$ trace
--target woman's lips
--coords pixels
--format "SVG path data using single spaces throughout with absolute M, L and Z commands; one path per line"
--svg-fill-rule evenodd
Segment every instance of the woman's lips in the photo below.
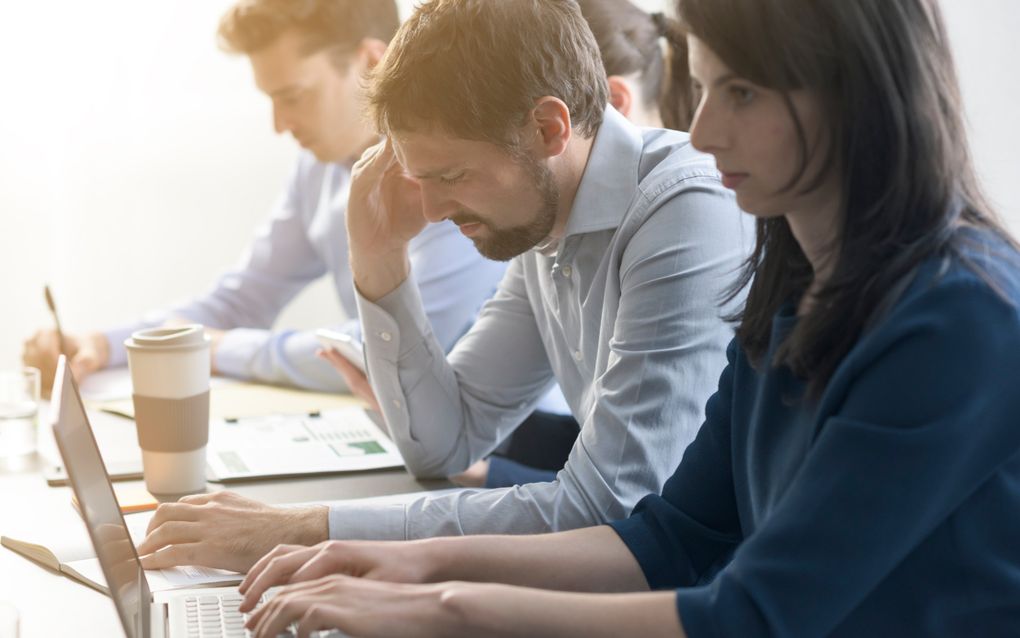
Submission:
M 732 173 L 722 172 L 722 183 L 727 189 L 735 190 L 749 175 L 745 173 Z

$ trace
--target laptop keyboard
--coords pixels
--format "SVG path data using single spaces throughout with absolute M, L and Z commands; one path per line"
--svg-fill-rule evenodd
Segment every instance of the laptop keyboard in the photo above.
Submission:
M 187 634 L 188 638 L 249 638 L 252 634 L 243 627 L 248 615 L 240 612 L 238 608 L 242 600 L 240 594 L 231 594 L 185 597 L 184 602 Z M 279 636 L 293 636 L 294 634 L 289 631 Z M 267 597 L 263 595 L 260 605 L 266 601 Z
M 240 612 L 238 608 L 243 599 L 240 594 L 235 592 L 216 595 L 188 596 L 183 598 L 186 630 L 185 637 L 190 638 L 249 638 L 253 635 L 243 627 L 249 615 Z M 312 633 L 314 638 L 347 638 L 345 634 L 337 630 L 325 630 Z M 277 638 L 294 638 L 296 629 L 296 624 L 279 634 Z M 263 594 L 257 606 L 261 606 L 272 596 Z

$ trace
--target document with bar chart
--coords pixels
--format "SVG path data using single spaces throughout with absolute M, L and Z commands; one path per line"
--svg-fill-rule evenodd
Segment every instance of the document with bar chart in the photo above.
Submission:
M 404 463 L 396 447 L 361 408 L 350 407 L 303 415 L 280 415 L 211 421 L 207 453 L 209 481 L 226 482 L 263 478 L 273 478 L 349 472 L 401 467 Z

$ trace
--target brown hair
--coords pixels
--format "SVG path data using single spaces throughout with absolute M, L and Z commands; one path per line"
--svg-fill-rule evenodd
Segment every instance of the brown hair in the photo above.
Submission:
M 224 50 L 235 53 L 249 54 L 268 46 L 287 30 L 294 29 L 304 36 L 304 53 L 309 54 L 328 49 L 335 53 L 337 60 L 354 51 L 364 38 L 374 38 L 388 43 L 400 25 L 395 0 L 241 0 L 222 17 L 218 29 L 218 41 Z
M 433 0 L 418 7 L 409 20 L 402 25 L 388 51 L 372 75 L 368 93 L 370 109 L 379 130 L 385 134 L 394 130 L 439 130 L 466 139 L 488 141 L 509 149 L 517 144 L 517 136 L 539 98 L 550 95 L 563 101 L 569 109 L 573 128 L 586 138 L 593 137 L 600 125 L 608 100 L 608 86 L 597 45 L 574 0 Z
M 686 35 L 677 22 L 661 13 L 649 14 L 627 0 L 578 0 L 581 11 L 591 28 L 599 47 L 607 75 L 625 76 L 638 73 L 642 92 L 641 98 L 646 105 L 657 105 L 664 127 L 685 131 L 689 129 L 695 106 L 688 64 Z M 667 46 L 665 51 L 662 45 L 663 40 Z
M 735 73 L 758 85 L 781 92 L 796 126 L 800 142 L 800 170 L 790 183 L 790 189 L 804 176 L 810 156 L 804 130 L 790 102 L 790 91 L 806 88 L 820 99 L 822 112 L 829 114 L 827 154 L 819 173 L 808 176 L 806 192 L 818 186 L 830 169 L 841 172 L 841 224 L 833 273 L 815 296 L 815 303 L 776 352 L 774 365 L 784 364 L 809 382 L 808 397 L 818 397 L 835 370 L 889 296 L 924 260 L 959 252 L 966 235 L 956 231 L 965 226 L 988 229 L 1012 242 L 981 194 L 969 154 L 961 98 L 949 41 L 935 0 L 679 0 L 681 22 Z M 752 361 L 760 362 L 768 347 L 773 316 L 782 304 L 801 298 L 813 280 L 813 270 L 784 217 L 757 220 L 757 245 L 733 294 L 750 283 L 746 306 L 739 318 L 738 339 Z

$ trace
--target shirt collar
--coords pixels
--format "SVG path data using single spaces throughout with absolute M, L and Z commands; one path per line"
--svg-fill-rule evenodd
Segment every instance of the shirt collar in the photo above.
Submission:
M 584 173 L 578 188 L 562 240 L 574 235 L 617 228 L 634 200 L 639 182 L 639 168 L 643 147 L 642 131 L 632 124 L 611 106 L 606 106 L 603 121 L 596 134 Z
M 547 237 L 547 238 L 535 246 L 532 250 L 536 251 L 544 256 L 555 258 L 557 254 L 561 240 L 559 237 Z

